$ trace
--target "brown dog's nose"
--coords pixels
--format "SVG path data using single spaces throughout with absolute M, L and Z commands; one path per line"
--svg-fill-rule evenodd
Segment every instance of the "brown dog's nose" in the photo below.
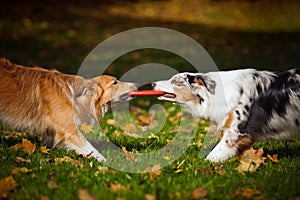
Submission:
M 156 84 L 157 83 L 151 83 L 152 88 L 155 88 Z

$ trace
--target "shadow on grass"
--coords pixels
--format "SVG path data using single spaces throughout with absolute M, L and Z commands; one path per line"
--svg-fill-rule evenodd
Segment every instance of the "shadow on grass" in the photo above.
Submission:
M 109 12 L 109 8 L 116 4 L 132 4 L 136 1 L 113 1 L 109 3 L 105 1 L 91 1 L 87 2 L 75 1 L 62 2 L 55 0 L 46 3 L 33 1 L 1 1 L 0 6 L 0 56 L 9 58 L 14 62 L 24 65 L 37 65 L 50 68 L 54 67 L 66 73 L 76 73 L 82 61 L 93 48 L 108 37 L 123 31 L 134 28 L 150 26 L 170 28 L 181 32 L 191 37 L 197 41 L 206 49 L 220 69 L 244 68 L 249 67 L 274 70 L 283 70 L 300 66 L 300 60 L 298 56 L 300 49 L 300 31 L 288 32 L 259 32 L 241 31 L 198 24 L 180 22 L 180 15 L 177 21 L 168 21 L 132 18 L 124 16 L 119 16 Z M 112 64 L 108 73 L 116 76 L 120 76 L 131 68 L 146 62 L 153 62 L 165 64 L 173 67 L 179 71 L 193 71 L 192 66 L 180 57 L 169 53 L 154 50 L 133 52 L 121 57 Z

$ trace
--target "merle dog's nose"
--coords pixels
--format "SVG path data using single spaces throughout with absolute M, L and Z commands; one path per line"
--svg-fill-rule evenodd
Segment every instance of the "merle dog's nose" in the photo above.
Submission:
M 155 88 L 156 84 L 157 83 L 152 82 L 154 83 L 151 83 L 152 88 Z

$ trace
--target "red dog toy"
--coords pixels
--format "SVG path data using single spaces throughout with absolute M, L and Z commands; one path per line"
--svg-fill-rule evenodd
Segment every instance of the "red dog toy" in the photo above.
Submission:
M 165 92 L 163 91 L 145 90 L 140 90 L 142 91 L 134 91 L 127 93 L 131 96 L 160 96 L 165 94 Z

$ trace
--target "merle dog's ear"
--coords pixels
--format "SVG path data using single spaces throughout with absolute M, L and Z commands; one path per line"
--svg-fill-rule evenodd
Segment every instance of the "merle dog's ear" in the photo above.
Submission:
M 201 86 L 202 86 L 206 87 L 208 91 L 212 94 L 216 94 L 215 93 L 216 82 L 209 77 L 205 75 L 189 75 L 188 73 L 187 77 L 189 84 L 195 83 Z

